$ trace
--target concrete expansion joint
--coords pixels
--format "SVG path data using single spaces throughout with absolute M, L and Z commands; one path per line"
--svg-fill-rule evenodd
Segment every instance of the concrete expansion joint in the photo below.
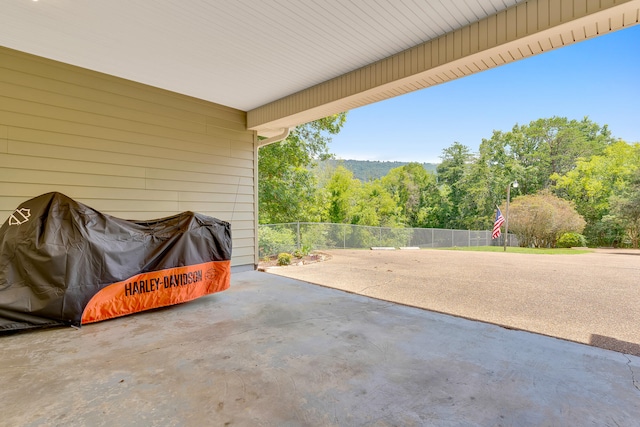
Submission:
M 634 371 L 633 370 L 631 366 L 631 360 L 626 354 L 622 354 L 627 358 L 627 365 L 631 373 L 632 383 L 635 388 L 639 391 L 640 391 L 640 385 L 639 387 L 640 382 L 636 380 Z

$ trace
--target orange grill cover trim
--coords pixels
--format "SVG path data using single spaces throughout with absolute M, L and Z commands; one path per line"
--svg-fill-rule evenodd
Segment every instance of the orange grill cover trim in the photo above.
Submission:
M 216 261 L 143 273 L 107 286 L 94 295 L 85 308 L 82 317 L 82 324 L 90 323 L 126 315 L 150 309 L 182 303 L 213 293 L 228 289 L 230 285 L 230 260 Z

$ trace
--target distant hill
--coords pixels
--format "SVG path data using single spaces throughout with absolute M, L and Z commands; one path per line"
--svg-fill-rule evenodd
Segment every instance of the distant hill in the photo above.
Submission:
M 372 181 L 387 175 L 390 170 L 405 165 L 411 162 L 387 161 L 350 160 L 335 159 L 331 159 L 324 162 L 321 166 L 332 168 L 340 165 L 353 172 L 354 177 L 364 182 L 367 181 Z M 426 170 L 435 174 L 436 172 L 437 164 L 431 163 L 421 163 Z

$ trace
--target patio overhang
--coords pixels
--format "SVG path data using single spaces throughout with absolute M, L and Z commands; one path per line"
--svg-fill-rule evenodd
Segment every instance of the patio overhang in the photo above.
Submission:
M 640 2 L 589 2 L 533 0 L 520 3 L 505 10 L 379 61 L 255 109 L 248 112 L 248 127 L 257 131 L 261 135 L 271 135 L 283 128 L 288 128 L 317 119 L 446 82 L 534 55 L 542 53 L 637 24 L 640 16 Z
M 297 125 L 441 83 L 637 24 L 640 16 L 640 0 L 455 0 L 444 2 L 434 0 L 381 2 L 331 0 L 322 2 L 271 1 L 251 2 L 160 0 L 135 4 L 125 0 L 83 2 L 10 0 L 0 6 L 0 45 L 10 48 L 179 93 L 247 112 L 247 128 L 262 136 L 271 137 Z

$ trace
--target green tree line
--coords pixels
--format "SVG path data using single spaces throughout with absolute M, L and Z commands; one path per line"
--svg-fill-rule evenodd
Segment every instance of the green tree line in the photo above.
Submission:
M 607 125 L 600 126 L 588 119 L 572 120 L 562 117 L 541 118 L 524 125 L 516 125 L 509 131 L 494 131 L 490 138 L 483 139 L 476 154 L 458 141 L 444 149 L 435 172 L 427 171 L 421 163 L 409 163 L 393 169 L 378 179 L 363 181 L 339 163 L 317 168 L 319 162 L 332 158 L 329 148 L 331 137 L 339 132 L 347 119 L 344 113 L 297 127 L 285 141 L 261 148 L 259 154 L 259 221 L 263 224 L 295 221 L 344 223 L 375 226 L 468 229 L 491 229 L 497 205 L 505 206 L 507 185 L 517 180 L 519 185 L 511 190 L 513 227 L 527 229 L 525 223 L 541 224 L 546 217 L 559 230 L 582 232 L 591 246 L 628 244 L 637 247 L 640 234 L 640 143 L 629 143 L 613 137 Z M 574 225 L 566 229 L 559 226 L 558 216 L 574 214 L 580 216 L 563 222 Z M 526 241 L 554 245 L 559 235 Z
M 354 178 L 364 182 L 370 181 L 381 178 L 389 173 L 391 169 L 404 166 L 411 162 L 389 161 L 383 161 L 340 159 L 332 159 L 321 161 L 316 168 L 326 168 L 333 169 L 341 165 L 353 172 Z M 426 170 L 432 172 L 436 172 L 437 164 L 433 163 L 420 163 Z

